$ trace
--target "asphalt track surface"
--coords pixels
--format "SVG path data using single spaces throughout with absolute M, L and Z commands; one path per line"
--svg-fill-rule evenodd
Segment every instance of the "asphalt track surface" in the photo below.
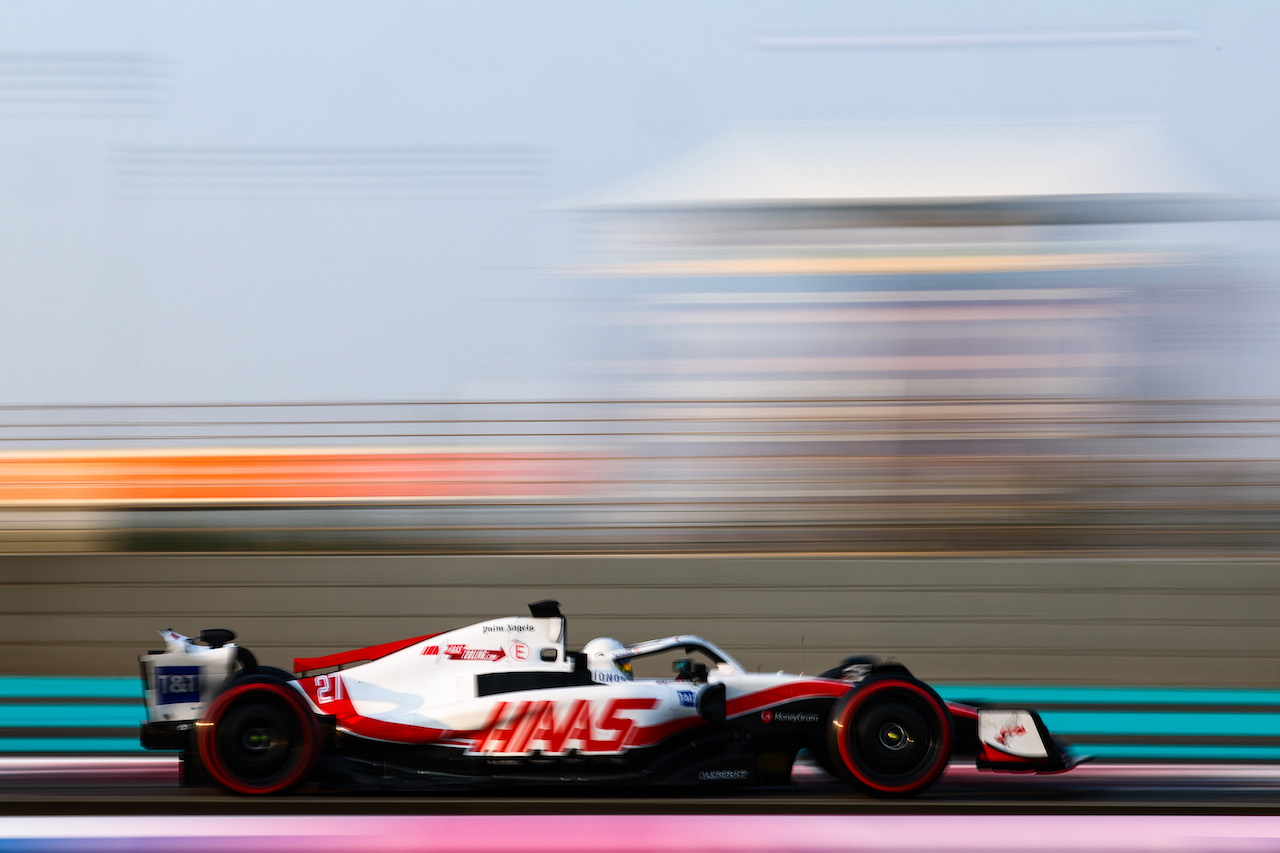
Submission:
M 790 786 L 770 788 L 591 790 L 561 788 L 394 794 L 309 791 L 283 797 L 247 798 L 212 790 L 179 787 L 176 760 L 162 755 L 131 758 L 0 758 L 0 817 L 85 815 L 148 816 L 367 815 L 851 815 L 1280 815 L 1280 764 L 1084 764 L 1068 773 L 1036 776 L 988 773 L 954 764 L 924 796 L 904 800 L 881 800 L 858 795 L 816 768 L 798 764 Z

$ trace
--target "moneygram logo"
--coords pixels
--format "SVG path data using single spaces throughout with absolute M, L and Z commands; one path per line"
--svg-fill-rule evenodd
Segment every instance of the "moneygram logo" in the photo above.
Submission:
M 775 712 L 767 710 L 762 712 L 761 717 L 762 721 L 766 723 L 778 722 L 781 723 L 815 723 L 821 721 L 821 715 L 816 713 L 782 712 Z

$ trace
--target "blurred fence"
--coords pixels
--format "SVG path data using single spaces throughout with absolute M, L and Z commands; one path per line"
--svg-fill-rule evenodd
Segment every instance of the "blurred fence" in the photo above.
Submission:
M 1276 689 L 1280 684 L 1280 578 L 1276 558 L 1045 557 L 901 557 L 575 556 L 171 555 L 103 554 L 0 558 L 0 657 L 5 675 L 136 675 L 136 658 L 168 626 L 192 637 L 203 628 L 228 627 L 266 665 L 289 666 L 289 661 L 443 630 L 498 616 L 523 613 L 529 601 L 558 598 L 568 618 L 568 642 L 578 648 L 599 635 L 628 642 L 694 632 L 724 647 L 750 670 L 822 673 L 852 653 L 892 657 L 926 680 L 983 684 L 1241 687 Z
M 1280 400 L 1158 400 L 1011 398 L 934 398 L 205 405 L 204 406 L 0 407 L 0 549 L 8 551 L 372 551 L 434 553 L 794 552 L 919 552 L 1093 549 L 1270 551 L 1280 545 Z

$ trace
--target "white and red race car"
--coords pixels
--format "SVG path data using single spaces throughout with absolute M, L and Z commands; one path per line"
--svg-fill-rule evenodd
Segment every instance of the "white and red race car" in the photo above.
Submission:
M 311 783 L 330 787 L 435 788 L 460 785 L 545 783 L 706 785 L 786 784 L 798 751 L 808 750 L 822 766 L 863 792 L 879 796 L 911 796 L 931 785 L 955 756 L 965 756 L 992 770 L 1062 772 L 1075 763 L 1032 710 L 948 704 L 902 666 L 855 657 L 818 677 L 748 672 L 721 649 L 697 636 L 681 635 L 627 646 L 606 637 L 590 641 L 580 652 L 566 649 L 566 621 L 554 600 L 531 603 L 531 615 L 496 619 L 431 635 L 318 657 L 294 659 L 294 673 L 263 666 L 224 629 L 206 630 L 195 640 L 165 629 L 166 649 L 140 656 L 148 717 L 140 737 L 147 748 L 182 750 L 186 784 L 216 784 L 239 794 L 277 794 Z M 674 673 L 644 678 L 632 668 L 674 658 Z

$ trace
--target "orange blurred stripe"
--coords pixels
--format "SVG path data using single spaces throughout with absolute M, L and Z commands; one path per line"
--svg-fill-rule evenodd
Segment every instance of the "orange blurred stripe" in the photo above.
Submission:
M 101 453 L 0 456 L 0 503 L 19 504 L 50 502 L 170 502 L 469 497 L 512 497 L 567 494 L 578 489 L 583 477 L 581 455 L 564 453 L 305 452 L 182 453 L 117 454 Z

